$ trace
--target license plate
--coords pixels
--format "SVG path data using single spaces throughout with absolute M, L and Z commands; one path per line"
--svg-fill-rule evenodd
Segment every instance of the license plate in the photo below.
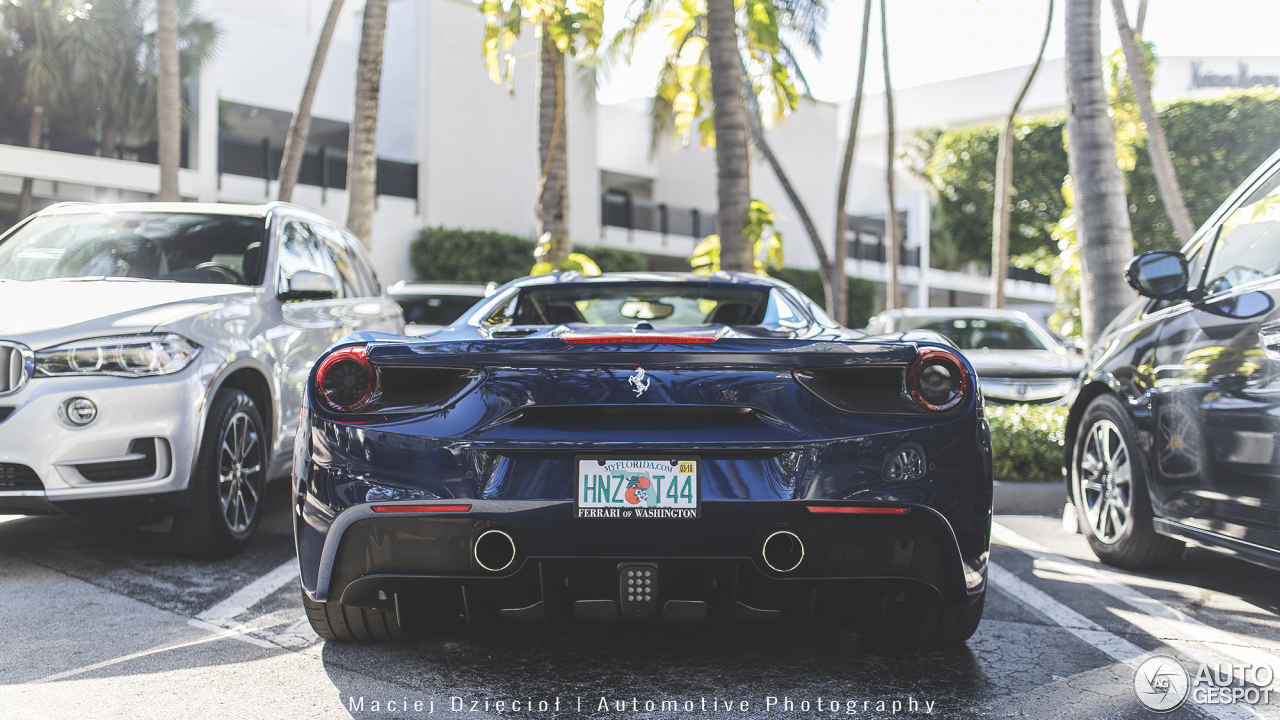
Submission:
M 693 457 L 579 457 L 576 462 L 575 499 L 575 516 L 579 518 L 660 518 L 693 519 L 700 517 L 699 459 Z

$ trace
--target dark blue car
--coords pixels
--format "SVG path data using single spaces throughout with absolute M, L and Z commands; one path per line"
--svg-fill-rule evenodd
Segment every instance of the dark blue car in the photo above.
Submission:
M 753 275 L 609 274 L 593 277 L 567 273 L 515 280 L 429 339 L 357 334 L 331 349 L 313 369 L 294 458 L 296 534 L 305 605 L 316 633 L 330 640 L 382 641 L 458 619 L 489 630 L 513 623 L 762 621 L 802 629 L 819 613 L 884 642 L 944 643 L 969 639 L 980 621 L 985 594 L 992 507 L 991 449 L 982 401 L 968 363 L 941 335 L 922 333 L 867 338 L 841 327 L 790 285 Z

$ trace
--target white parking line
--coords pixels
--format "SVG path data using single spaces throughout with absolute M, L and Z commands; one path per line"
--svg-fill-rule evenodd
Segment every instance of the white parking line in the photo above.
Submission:
M 1078 638 L 1114 659 L 1136 669 L 1147 656 L 1147 652 L 1127 640 L 1108 631 L 1093 621 L 1064 605 L 1039 589 L 1027 583 L 995 563 L 989 563 L 989 580 L 1001 592 L 1023 605 L 1031 607 Z M 1195 705 L 1189 698 L 1187 704 L 1207 715 L 1220 720 L 1245 720 L 1261 716 L 1245 705 Z
M 1006 527 L 995 522 L 992 533 L 993 540 L 1018 549 L 1034 558 L 1036 569 L 1052 572 L 1062 579 L 1089 585 L 1129 605 L 1145 617 L 1133 617 L 1141 629 L 1158 638 L 1175 643 L 1198 643 L 1208 645 L 1219 652 L 1245 663 L 1280 669 L 1280 658 L 1256 647 L 1256 640 L 1241 637 L 1211 626 L 1148 595 L 1125 583 L 1121 574 L 1090 567 L 1051 552 L 1046 548 Z M 1195 590 L 1185 586 L 1187 591 Z
M 215 605 L 197 615 L 196 619 L 225 627 L 227 623 L 276 591 L 288 583 L 297 581 L 300 576 L 297 558 L 292 558 L 267 574 L 255 580 Z
M 258 646 L 272 648 L 284 647 L 297 650 L 319 639 L 309 627 L 301 628 L 301 623 L 294 623 L 282 633 L 276 633 L 253 620 L 238 622 L 234 619 L 288 583 L 296 583 L 300 577 L 298 562 L 295 557 L 265 575 L 251 582 L 222 601 L 202 612 L 187 622 L 192 626 L 197 627 Z

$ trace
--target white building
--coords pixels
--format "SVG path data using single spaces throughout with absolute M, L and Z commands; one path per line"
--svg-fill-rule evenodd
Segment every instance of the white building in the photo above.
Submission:
M 497 230 L 531 237 L 537 166 L 535 76 L 532 33 L 521 43 L 511 88 L 489 81 L 481 53 L 483 20 L 468 0 L 391 0 L 378 134 L 381 191 L 375 216 L 374 259 L 385 281 L 412 278 L 407 249 L 418 228 L 437 225 Z M 260 202 L 276 197 L 275 172 L 289 119 L 297 104 L 329 0 L 204 0 L 200 7 L 224 32 L 220 52 L 201 72 L 196 111 L 180 186 L 183 197 L 201 201 Z M 716 206 L 714 152 L 651 138 L 646 101 L 599 106 L 571 71 L 568 100 L 571 232 L 577 245 L 615 245 L 648 253 L 657 269 L 682 269 L 698 237 L 711 231 Z M 349 2 L 339 23 L 313 109 L 312 148 L 293 200 L 341 221 L 345 216 L 344 168 L 362 4 Z M 148 199 L 158 187 L 157 166 L 121 159 L 0 145 L 0 195 L 17 196 L 22 177 L 33 177 L 39 205 L 64 200 L 110 201 Z M 767 132 L 768 139 L 830 248 L 837 201 L 834 196 L 850 105 L 806 101 L 789 119 Z M 928 125 L 957 126 L 1001 117 L 1026 71 L 1014 68 L 930 85 L 899 89 L 895 96 L 899 138 Z M 989 289 L 985 277 L 929 269 L 930 191 L 915 179 L 899 172 L 898 210 L 906 215 L 907 264 L 900 273 L 909 304 L 982 304 Z M 848 208 L 866 232 L 845 266 L 849 274 L 881 281 L 887 273 L 876 257 L 875 227 L 884 218 L 885 130 L 882 95 L 867 96 Z M 1232 84 L 1280 85 L 1280 58 L 1162 58 L 1154 89 L 1157 100 L 1213 92 Z M 758 159 L 752 166 L 753 194 L 780 211 L 789 266 L 816 267 L 815 255 L 797 215 L 767 165 Z M 1064 95 L 1062 63 L 1047 61 L 1024 105 L 1027 115 L 1061 110 Z M 1006 291 L 1012 304 L 1053 302 L 1052 288 L 1042 283 L 1009 280 Z

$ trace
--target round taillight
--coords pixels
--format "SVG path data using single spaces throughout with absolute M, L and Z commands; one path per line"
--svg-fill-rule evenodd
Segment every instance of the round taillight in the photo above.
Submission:
M 969 392 L 970 378 L 962 361 L 952 353 L 939 349 L 926 349 L 921 352 L 909 368 L 907 380 L 908 391 L 915 402 L 928 410 L 941 412 L 952 409 L 961 403 Z
M 366 356 L 366 348 L 362 346 L 352 346 L 335 351 L 322 362 L 316 374 L 316 390 L 325 405 L 335 410 L 345 412 L 357 411 L 369 403 L 376 389 L 376 372 Z

